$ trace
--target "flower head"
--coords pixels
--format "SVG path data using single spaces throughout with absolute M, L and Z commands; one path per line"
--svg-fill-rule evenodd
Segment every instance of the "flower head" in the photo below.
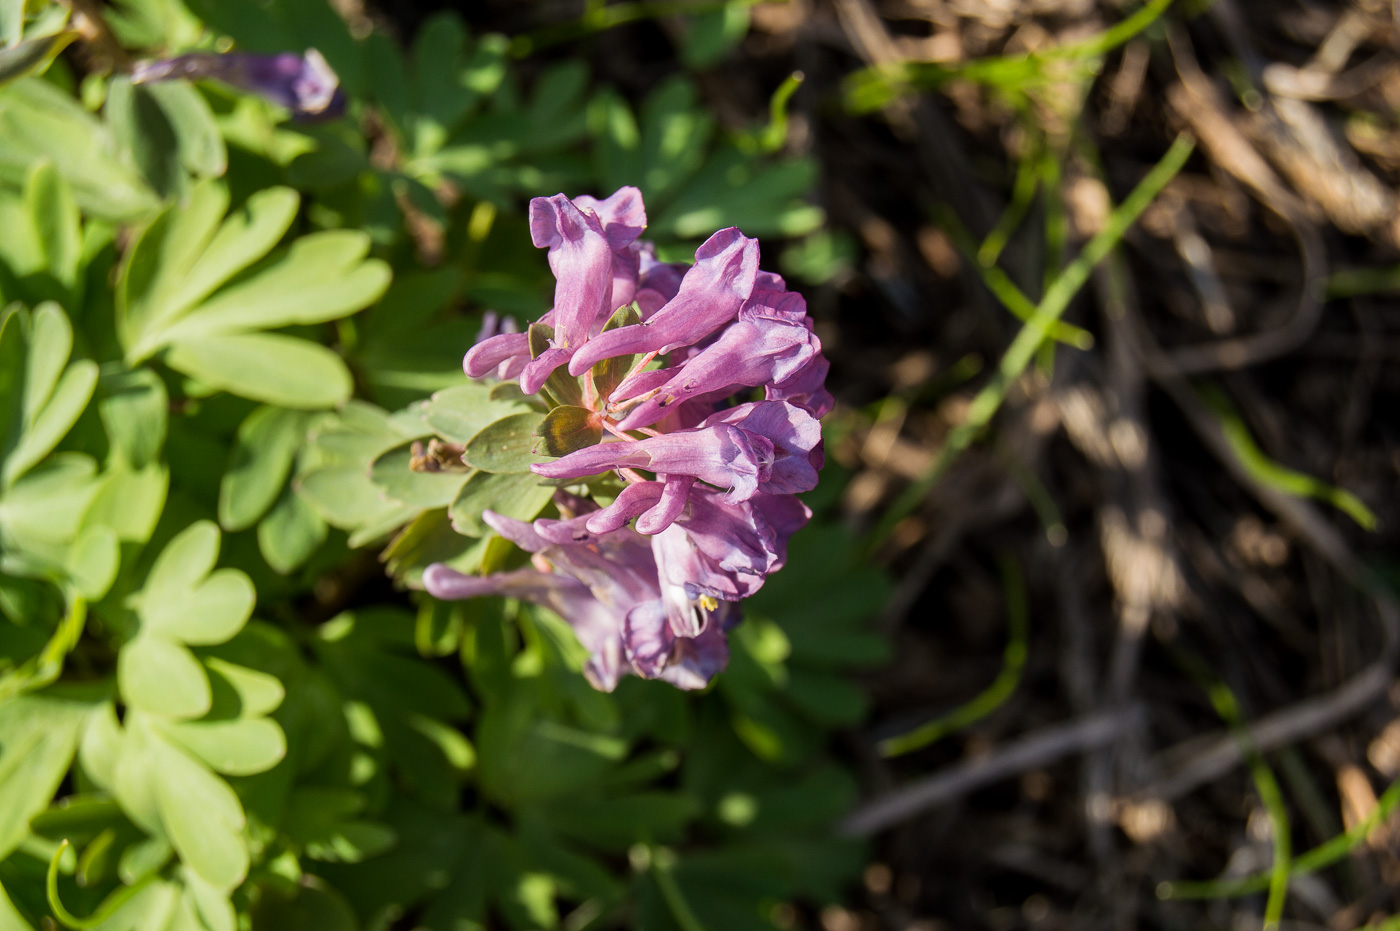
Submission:
M 613 472 L 625 483 L 611 500 L 585 501 L 560 490 L 554 499 L 562 517 L 527 523 L 487 512 L 484 518 L 494 530 L 532 554 L 533 567 L 474 579 L 437 564 L 424 573 L 425 588 L 441 599 L 503 593 L 549 607 L 571 623 L 591 656 L 585 671 L 597 688 L 611 689 L 625 672 L 700 688 L 726 664 L 725 631 L 739 620 L 739 604 L 785 564 L 788 540 L 811 516 L 796 494 L 813 489 L 824 460 L 819 419 L 833 404 L 824 386 L 827 366 L 804 301 L 777 276 L 759 271 L 759 244 L 736 229 L 719 230 L 700 247 L 691 266 L 662 263 L 639 238 L 647 222 L 640 192 L 622 188 L 607 199 L 551 197 L 530 202 L 530 229 L 535 246 L 546 249 L 557 281 L 552 309 L 524 334 L 490 323 L 462 363 L 468 376 L 518 379 L 523 394 L 539 394 L 551 411 L 591 427 L 549 441 L 554 461 L 530 466 L 541 477 L 564 481 Z

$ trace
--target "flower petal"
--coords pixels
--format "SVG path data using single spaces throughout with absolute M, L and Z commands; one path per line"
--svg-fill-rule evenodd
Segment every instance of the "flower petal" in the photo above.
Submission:
M 580 375 L 598 361 L 620 355 L 661 351 L 693 344 L 736 316 L 740 308 L 752 293 L 758 270 L 759 251 L 757 241 L 746 237 L 734 227 L 716 233 L 697 250 L 695 265 L 684 274 L 677 296 L 643 323 L 603 333 L 591 340 L 576 353 L 570 363 L 570 374 Z

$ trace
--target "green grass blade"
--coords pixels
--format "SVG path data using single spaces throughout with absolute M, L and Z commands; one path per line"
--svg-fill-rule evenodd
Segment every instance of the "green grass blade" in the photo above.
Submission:
M 1004 653 L 1003 667 L 991 685 L 969 702 L 910 731 L 882 740 L 878 745 L 879 752 L 886 757 L 898 756 L 924 747 L 969 725 L 1000 707 L 1014 692 L 1020 681 L 1028 655 L 1029 605 L 1025 582 L 1019 564 L 1010 554 L 1005 554 L 1000 561 L 1004 589 L 1006 593 L 1008 622 L 1008 640 Z
M 1361 500 L 1351 493 L 1303 473 L 1288 468 L 1267 457 L 1255 442 L 1244 422 L 1234 410 L 1223 393 L 1213 388 L 1201 389 L 1202 397 L 1219 421 L 1222 433 L 1240 463 L 1256 481 L 1290 496 L 1315 498 L 1330 504 L 1350 517 L 1365 530 L 1374 531 L 1377 525 L 1377 517 Z
M 938 225 L 946 231 L 959 250 L 972 263 L 984 284 L 1012 315 L 1023 322 L 1029 321 L 1036 313 L 1036 306 L 1000 267 L 993 265 L 983 265 L 976 256 L 978 248 L 969 232 L 953 212 L 940 204 L 933 212 Z M 1050 339 L 1086 351 L 1094 345 L 1094 336 L 1083 328 L 1057 320 L 1051 326 Z
M 986 427 L 999 408 L 1014 381 L 1019 378 L 1066 308 L 1088 279 L 1092 269 L 1116 247 L 1128 229 L 1184 165 L 1194 149 L 1194 140 L 1183 133 L 1122 203 L 1113 212 L 1102 230 L 1092 238 L 1072 263 L 1056 278 L 1031 316 L 1006 351 L 992 379 L 975 396 L 962 423 L 952 430 L 928 471 L 909 486 L 887 510 L 867 538 L 867 550 L 883 542 L 898 522 L 913 511 L 956 459 Z
M 1378 801 L 1377 807 L 1364 819 L 1345 831 L 1292 860 L 1289 870 L 1289 877 L 1306 875 L 1331 866 L 1364 842 L 1369 833 L 1387 820 L 1400 805 L 1400 780 L 1396 780 L 1387 788 Z M 1272 871 L 1235 879 L 1172 882 L 1160 884 L 1156 894 L 1163 899 L 1198 899 L 1231 898 L 1254 894 L 1269 888 L 1272 878 Z
M 872 66 L 855 72 L 847 78 L 844 96 L 847 108 L 856 114 L 876 110 L 913 91 L 936 88 L 956 78 L 1010 90 L 1019 90 L 1067 79 L 1064 74 L 1044 74 L 1046 64 L 1084 64 L 1083 78 L 1093 74 L 1087 64 L 1124 44 L 1152 25 L 1171 6 L 1172 0 L 1152 0 L 1130 16 L 1095 36 L 1046 50 L 1011 56 L 992 56 L 952 65 L 927 62 L 900 62 Z
M 1036 173 L 1037 160 L 1032 153 L 1019 161 L 1009 204 L 1002 214 L 993 230 L 986 236 L 976 253 L 977 263 L 984 267 L 995 266 L 1010 237 L 1021 224 L 1034 199 L 1040 181 Z

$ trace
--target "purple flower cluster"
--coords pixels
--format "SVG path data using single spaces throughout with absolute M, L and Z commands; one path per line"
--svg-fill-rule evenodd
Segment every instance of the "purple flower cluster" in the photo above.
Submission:
M 523 393 L 534 394 L 568 376 L 602 440 L 530 468 L 550 480 L 583 479 L 613 470 L 626 484 L 606 507 L 561 491 L 555 497 L 562 518 L 521 522 L 487 511 L 483 520 L 532 555 L 532 568 L 480 577 L 466 576 L 438 563 L 424 573 L 425 588 L 441 599 L 503 594 L 550 607 L 568 621 L 592 656 L 585 670 L 594 686 L 610 691 L 624 673 L 665 680 L 683 688 L 702 688 L 728 661 L 725 631 L 740 619 L 737 605 L 785 562 L 787 541 L 811 516 L 796 494 L 814 488 L 824 458 L 819 420 L 834 403 L 824 384 L 828 367 L 801 296 L 787 290 L 780 276 L 760 271 L 758 242 L 731 228 L 716 233 L 697 250 L 694 265 L 662 263 L 639 237 L 647 224 L 640 191 L 626 186 L 605 200 L 559 195 L 530 202 L 530 225 L 534 244 L 546 249 L 557 283 L 553 308 L 531 329 L 551 335 L 532 349 L 530 333 L 502 332 L 479 341 L 466 355 L 463 369 L 473 378 L 517 379 Z

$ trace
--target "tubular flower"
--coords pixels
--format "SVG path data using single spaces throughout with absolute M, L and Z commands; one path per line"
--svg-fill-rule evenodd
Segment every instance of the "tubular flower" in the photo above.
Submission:
M 212 78 L 263 97 L 288 109 L 297 120 L 307 122 L 339 116 L 345 109 L 345 98 L 339 87 L 338 77 L 317 49 L 309 49 L 301 55 L 289 52 L 274 54 L 194 52 L 168 59 L 137 63 L 131 74 L 133 83 L 150 83 L 175 79 L 203 80 Z
M 604 200 L 559 195 L 530 202 L 530 229 L 535 246 L 546 249 L 557 281 L 553 308 L 523 334 L 491 318 L 462 364 L 469 377 L 517 380 L 523 394 L 538 394 L 552 414 L 592 425 L 592 431 L 540 432 L 553 461 L 530 466 L 541 477 L 562 482 L 613 473 L 624 484 L 609 501 L 592 502 L 559 490 L 553 499 L 562 517 L 526 523 L 486 511 L 485 522 L 532 555 L 532 567 L 478 578 L 435 564 L 423 576 L 428 592 L 443 599 L 506 594 L 551 608 L 571 624 L 591 656 L 585 671 L 594 686 L 610 691 L 623 673 L 666 680 L 681 688 L 702 688 L 727 663 L 726 631 L 739 621 L 739 604 L 785 563 L 788 540 L 812 514 L 795 495 L 815 488 L 824 457 L 819 419 L 834 403 L 824 384 L 828 367 L 803 299 L 774 274 L 759 271 L 759 244 L 734 228 L 718 231 L 699 247 L 692 266 L 662 263 L 639 237 L 647 223 L 640 191 L 626 186 Z

